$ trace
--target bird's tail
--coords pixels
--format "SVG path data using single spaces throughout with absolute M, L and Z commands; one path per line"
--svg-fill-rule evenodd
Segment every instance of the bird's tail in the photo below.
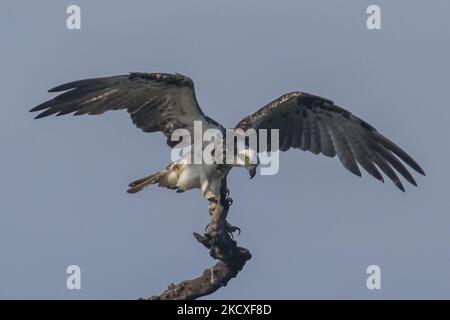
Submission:
M 132 182 L 129 185 L 130 188 L 126 191 L 129 193 L 133 194 L 138 192 L 142 190 L 146 187 L 152 184 L 158 183 L 161 177 L 167 173 L 167 170 L 163 170 L 156 173 L 143 178 Z

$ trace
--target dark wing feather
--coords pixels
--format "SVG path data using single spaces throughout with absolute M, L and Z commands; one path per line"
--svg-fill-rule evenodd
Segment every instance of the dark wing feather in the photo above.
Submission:
M 420 174 L 425 175 L 423 170 L 412 157 L 366 122 L 325 98 L 301 92 L 293 92 L 284 95 L 265 106 L 253 114 L 242 119 L 235 127 L 245 131 L 250 128 L 257 129 L 279 129 L 280 141 L 280 150 L 285 151 L 291 148 L 296 148 L 317 154 L 321 153 L 330 157 L 337 155 L 344 167 L 360 177 L 361 173 L 358 164 L 379 181 L 384 181 L 379 169 L 390 178 L 400 190 L 405 190 L 396 172 L 400 173 L 410 184 L 417 185 L 412 175 L 400 160 L 404 162 Z
M 77 115 L 87 114 L 92 115 L 98 115 L 110 110 L 127 110 L 131 117 L 134 124 L 145 132 L 151 132 L 162 131 L 167 138 L 167 142 L 171 147 L 179 142 L 169 140 L 174 129 L 183 128 L 189 130 L 193 137 L 193 125 L 195 120 L 207 122 L 206 127 L 211 126 L 222 128 L 218 123 L 204 115 L 197 102 L 193 83 L 191 79 L 180 74 L 148 73 L 131 73 L 126 75 L 89 79 L 71 82 L 61 85 L 49 90 L 49 92 L 63 92 L 54 98 L 41 104 L 30 110 L 32 112 L 41 111 L 35 118 L 42 118 L 54 114 L 58 116 L 73 113 Z

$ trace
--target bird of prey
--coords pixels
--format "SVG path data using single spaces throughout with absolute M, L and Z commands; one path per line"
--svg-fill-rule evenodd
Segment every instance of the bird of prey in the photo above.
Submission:
M 412 157 L 366 122 L 327 99 L 300 91 L 296 91 L 281 96 L 239 122 L 234 129 L 248 130 L 279 129 L 279 150 L 298 149 L 331 157 L 337 156 L 344 167 L 357 176 L 361 176 L 360 166 L 377 179 L 384 182 L 381 170 L 400 190 L 405 191 L 398 173 L 413 185 L 417 186 L 416 182 L 404 163 L 419 173 L 425 175 L 424 171 Z M 168 146 L 175 147 L 170 135 L 177 129 L 185 129 L 194 136 L 194 121 L 200 121 L 204 130 L 212 128 L 225 132 L 223 126 L 203 113 L 196 99 L 193 81 L 188 77 L 180 74 L 154 73 L 131 73 L 124 75 L 89 79 L 71 82 L 53 88 L 48 92 L 61 92 L 56 97 L 33 108 L 31 112 L 41 111 L 35 118 L 42 118 L 54 114 L 58 116 L 72 113 L 76 115 L 98 115 L 110 110 L 126 110 L 130 115 L 134 125 L 145 132 L 161 132 L 166 136 Z M 163 170 L 130 183 L 128 193 L 135 193 L 149 185 L 154 184 L 181 192 L 192 189 L 200 189 L 204 197 L 212 201 L 217 201 L 226 187 L 226 178 L 232 167 L 239 166 L 244 167 L 249 171 L 251 178 L 255 175 L 260 150 L 246 148 L 234 154 L 236 161 L 232 164 L 194 164 L 183 158 L 172 163 Z

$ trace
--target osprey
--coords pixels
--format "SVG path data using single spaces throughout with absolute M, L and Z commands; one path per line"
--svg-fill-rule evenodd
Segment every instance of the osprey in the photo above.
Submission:
M 425 175 L 424 171 L 412 157 L 366 122 L 327 99 L 307 93 L 297 91 L 283 95 L 240 121 L 234 129 L 248 130 L 279 129 L 279 150 L 286 151 L 292 148 L 332 157 L 337 155 L 344 167 L 357 176 L 362 176 L 358 164 L 376 179 L 384 182 L 380 169 L 400 190 L 405 191 L 402 183 L 397 174 L 400 173 L 407 181 L 416 186 L 416 182 L 402 161 L 419 173 Z M 224 132 L 226 128 L 203 113 L 197 101 L 193 82 L 189 77 L 179 74 L 153 73 L 131 73 L 126 75 L 89 79 L 71 82 L 53 88 L 48 92 L 62 92 L 56 97 L 33 108 L 30 112 L 41 111 L 35 118 L 42 118 L 54 114 L 58 116 L 73 113 L 77 115 L 87 114 L 98 115 L 110 110 L 126 110 L 130 115 L 134 125 L 145 132 L 161 132 L 166 136 L 168 146 L 175 147 L 171 137 L 175 129 L 185 129 L 194 136 L 194 122 L 200 120 L 203 130 L 214 129 Z M 235 162 L 231 164 L 192 164 L 184 157 L 168 165 L 165 169 L 129 184 L 128 193 L 135 193 L 149 185 L 154 184 L 181 192 L 192 189 L 200 189 L 204 197 L 212 201 L 217 201 L 226 190 L 226 178 L 232 167 L 241 166 L 248 170 L 251 178 L 255 175 L 258 164 L 258 150 L 247 148 L 234 153 Z

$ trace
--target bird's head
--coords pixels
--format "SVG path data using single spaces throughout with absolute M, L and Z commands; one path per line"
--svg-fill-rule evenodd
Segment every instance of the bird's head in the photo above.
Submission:
M 259 164 L 259 160 L 258 155 L 256 151 L 248 148 L 244 148 L 246 149 L 239 150 L 237 154 L 236 164 L 243 167 L 247 169 L 250 175 L 250 179 L 251 179 L 256 175 L 256 171 L 257 167 Z

